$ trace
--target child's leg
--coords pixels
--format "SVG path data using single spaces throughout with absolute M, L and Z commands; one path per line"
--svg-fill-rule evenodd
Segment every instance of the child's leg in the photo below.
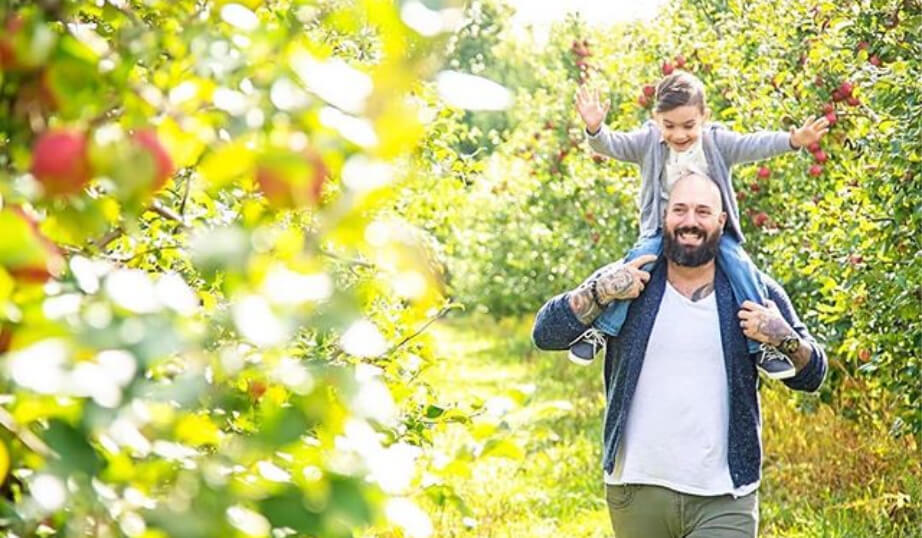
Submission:
M 594 322 L 594 327 L 611 336 L 617 336 L 625 320 L 631 300 L 616 300 L 609 304 L 605 310 Z M 641 237 L 626 255 L 623 261 L 629 261 L 645 254 L 653 254 L 659 257 L 662 253 L 662 233 L 658 231 L 657 235 L 649 237 Z M 648 271 L 653 267 L 651 263 L 641 269 Z
M 765 285 L 752 261 L 736 239 L 724 233 L 719 245 L 719 262 L 730 283 L 738 308 L 744 301 L 748 300 L 764 306 L 768 295 Z M 760 349 L 760 343 L 747 338 L 749 353 L 757 353 Z

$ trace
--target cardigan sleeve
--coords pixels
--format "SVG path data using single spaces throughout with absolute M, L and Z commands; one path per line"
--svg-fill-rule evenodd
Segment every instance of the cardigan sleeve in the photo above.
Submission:
M 763 273 L 763 278 L 766 284 L 770 298 L 776 305 L 784 318 L 812 350 L 809 362 L 794 377 L 781 381 L 788 387 L 795 390 L 807 392 L 816 392 L 821 386 L 825 378 L 828 367 L 828 360 L 824 348 L 815 340 L 797 314 L 792 305 L 789 297 L 783 288 L 775 281 Z
M 573 312 L 570 306 L 567 292 L 553 297 L 542 306 L 536 316 L 532 332 L 533 341 L 538 348 L 544 350 L 565 350 L 568 346 L 590 327 L 580 322 Z

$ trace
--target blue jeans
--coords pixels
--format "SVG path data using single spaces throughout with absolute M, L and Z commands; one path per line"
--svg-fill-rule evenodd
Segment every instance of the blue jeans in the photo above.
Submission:
M 730 283 L 737 306 L 748 300 L 761 305 L 766 305 L 767 289 L 752 261 L 735 238 L 724 233 L 720 241 L 717 260 Z M 594 327 L 611 336 L 617 336 L 624 322 L 631 300 L 616 300 L 609 304 L 603 313 L 594 322 Z M 648 237 L 641 237 L 626 255 L 623 261 L 630 261 L 646 253 L 662 257 L 663 249 L 662 230 L 655 235 Z M 760 349 L 760 343 L 747 339 L 749 353 L 757 353 Z M 653 264 L 648 264 L 641 269 L 649 271 Z

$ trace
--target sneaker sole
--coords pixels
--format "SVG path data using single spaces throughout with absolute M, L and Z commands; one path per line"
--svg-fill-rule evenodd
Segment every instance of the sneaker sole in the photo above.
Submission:
M 778 380 L 782 380 L 791 378 L 796 375 L 796 370 L 792 369 L 774 373 L 769 372 L 759 367 L 758 366 L 758 370 L 766 376 L 772 379 Z
M 577 356 L 571 353 L 568 353 L 568 357 L 570 361 L 578 365 L 583 366 L 587 366 L 591 364 L 595 359 L 586 359 Z

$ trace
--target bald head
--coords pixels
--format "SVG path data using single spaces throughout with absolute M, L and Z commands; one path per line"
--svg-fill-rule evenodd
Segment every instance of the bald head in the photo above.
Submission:
M 697 172 L 691 172 L 677 179 L 669 194 L 668 206 L 678 202 L 697 205 L 706 204 L 718 214 L 724 211 L 720 191 L 716 183 L 704 174 Z

